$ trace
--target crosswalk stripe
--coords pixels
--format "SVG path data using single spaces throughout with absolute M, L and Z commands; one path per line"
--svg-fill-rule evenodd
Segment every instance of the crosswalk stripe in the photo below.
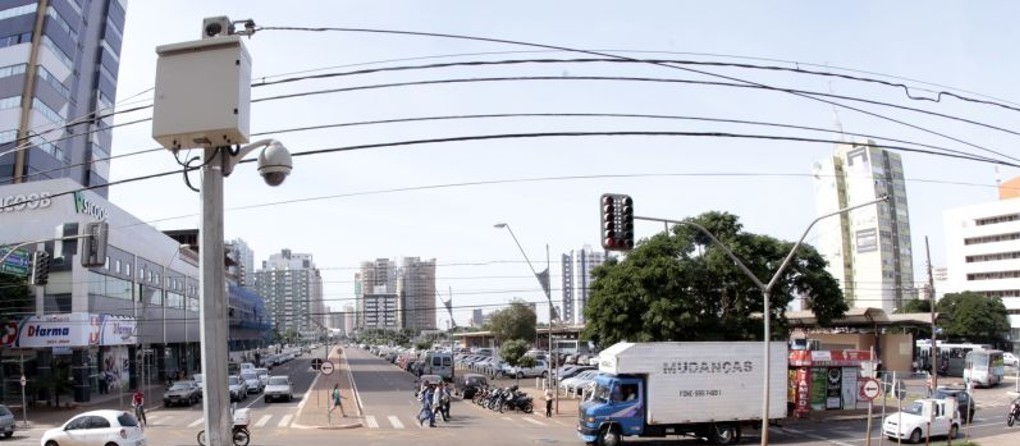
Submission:
M 365 417 L 365 424 L 366 424 L 368 428 L 372 428 L 373 429 L 380 427 L 379 426 L 374 416 L 370 415 Z
M 204 422 L 204 418 L 199 418 L 188 425 L 188 427 L 196 427 L 200 425 Z
M 279 423 L 278 422 L 278 427 L 284 427 L 288 426 L 292 417 L 291 413 L 286 415 L 285 414 Z
M 255 427 L 264 427 L 268 422 L 271 419 L 272 415 L 264 415 L 255 423 Z
M 391 416 L 388 416 L 388 418 L 393 427 L 398 429 L 402 429 L 405 427 L 402 423 L 397 416 Z
M 522 419 L 528 422 L 541 426 L 545 426 L 545 424 L 537 420 L 535 420 L 529 417 L 523 417 L 520 419 Z

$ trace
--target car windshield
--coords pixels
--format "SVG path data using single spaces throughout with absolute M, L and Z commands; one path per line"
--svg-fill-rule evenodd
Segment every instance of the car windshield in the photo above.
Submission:
M 591 398 L 597 401 L 608 402 L 611 396 L 610 389 L 607 387 L 600 384 L 596 386 L 596 387 Z
M 258 379 L 257 375 L 253 374 L 243 374 L 242 377 L 246 380 L 254 380 Z
M 477 385 L 481 386 L 486 384 L 486 379 L 483 377 L 471 377 L 466 380 L 467 385 Z
M 191 385 L 186 383 L 174 383 L 169 390 L 172 391 L 189 390 L 191 387 Z
M 903 413 L 915 415 L 922 415 L 922 410 L 923 404 L 919 401 L 915 401 L 908 407 L 903 409 Z
M 134 427 L 138 426 L 137 419 L 132 415 L 126 412 L 119 414 L 117 420 L 121 427 Z
M 229 379 L 229 385 L 240 385 L 241 383 L 238 377 L 236 376 L 230 376 Z
M 270 378 L 268 384 L 271 385 L 286 385 L 289 383 L 288 382 L 287 378 Z
M 5 406 L 0 405 L 0 416 L 8 416 L 12 415 L 11 411 Z

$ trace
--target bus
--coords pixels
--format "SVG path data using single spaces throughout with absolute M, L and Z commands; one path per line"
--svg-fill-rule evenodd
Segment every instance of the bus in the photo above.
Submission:
M 939 341 L 937 343 L 939 374 L 955 377 L 962 377 L 966 366 L 966 355 L 970 352 L 976 350 L 992 350 L 993 346 L 986 344 L 960 343 L 951 343 Z M 930 340 L 917 340 L 915 344 L 915 356 L 919 363 L 919 369 L 926 371 L 931 371 L 931 355 L 932 349 Z
M 592 354 L 592 350 L 587 341 L 573 340 L 554 340 L 554 352 L 560 355 L 562 355 Z
M 990 349 L 988 350 L 973 350 L 967 353 L 965 360 L 965 368 L 963 373 L 964 381 L 969 382 L 982 387 L 992 387 L 997 385 L 1003 380 L 1005 373 L 1005 367 L 1004 363 L 1003 352 L 999 350 Z

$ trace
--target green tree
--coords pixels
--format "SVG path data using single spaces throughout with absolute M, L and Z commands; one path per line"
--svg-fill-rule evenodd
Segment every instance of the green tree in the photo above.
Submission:
M 500 351 L 500 355 L 503 360 L 504 361 L 511 366 L 516 366 L 520 365 L 520 360 L 525 357 L 525 355 L 530 347 L 530 344 L 526 341 L 522 339 L 513 339 L 504 342 L 501 346 Z
M 496 311 L 491 317 L 488 327 L 496 341 L 501 343 L 513 339 L 534 339 L 536 335 L 536 325 L 537 317 L 533 309 L 525 302 L 519 299 L 515 299 L 511 302 L 509 307 Z
M 911 299 L 904 304 L 903 308 L 898 309 L 895 313 L 930 313 L 931 309 L 930 300 L 926 299 L 925 300 L 917 299 Z
M 22 277 L 0 273 L 0 323 L 11 321 L 19 321 L 25 316 L 34 314 L 35 306 L 35 300 L 31 293 L 26 279 Z
M 936 308 L 941 315 L 939 325 L 943 330 L 944 336 L 956 340 L 965 340 L 977 343 L 1002 343 L 1010 329 L 1007 310 L 1000 298 L 989 298 L 975 292 L 966 291 L 962 293 L 948 293 L 937 302 Z
M 763 306 L 763 293 L 734 263 L 727 255 L 704 234 L 687 225 L 676 225 L 670 234 L 659 234 L 644 240 L 621 261 L 611 260 L 595 269 L 590 299 L 584 310 L 587 323 L 582 336 L 604 346 L 624 340 L 634 342 L 667 341 L 761 340 L 763 332 L 761 314 Z M 784 312 L 794 294 L 804 295 L 806 306 L 812 310 L 820 324 L 824 326 L 844 314 L 848 307 L 837 281 L 825 271 L 826 262 L 814 248 L 803 244 L 770 292 L 770 318 L 775 340 L 784 338 L 789 333 Z M 709 212 L 688 220 L 706 227 L 719 239 L 764 283 L 770 279 L 794 244 L 767 236 L 745 232 L 735 215 L 722 212 Z

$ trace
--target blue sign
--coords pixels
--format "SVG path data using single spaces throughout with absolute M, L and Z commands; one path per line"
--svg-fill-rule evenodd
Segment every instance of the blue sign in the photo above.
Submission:
M 0 273 L 4 273 L 13 275 L 28 276 L 31 266 L 31 253 L 23 250 L 15 250 L 15 252 L 6 258 L 0 265 Z M 0 257 L 6 256 L 10 249 L 5 247 L 0 247 Z

